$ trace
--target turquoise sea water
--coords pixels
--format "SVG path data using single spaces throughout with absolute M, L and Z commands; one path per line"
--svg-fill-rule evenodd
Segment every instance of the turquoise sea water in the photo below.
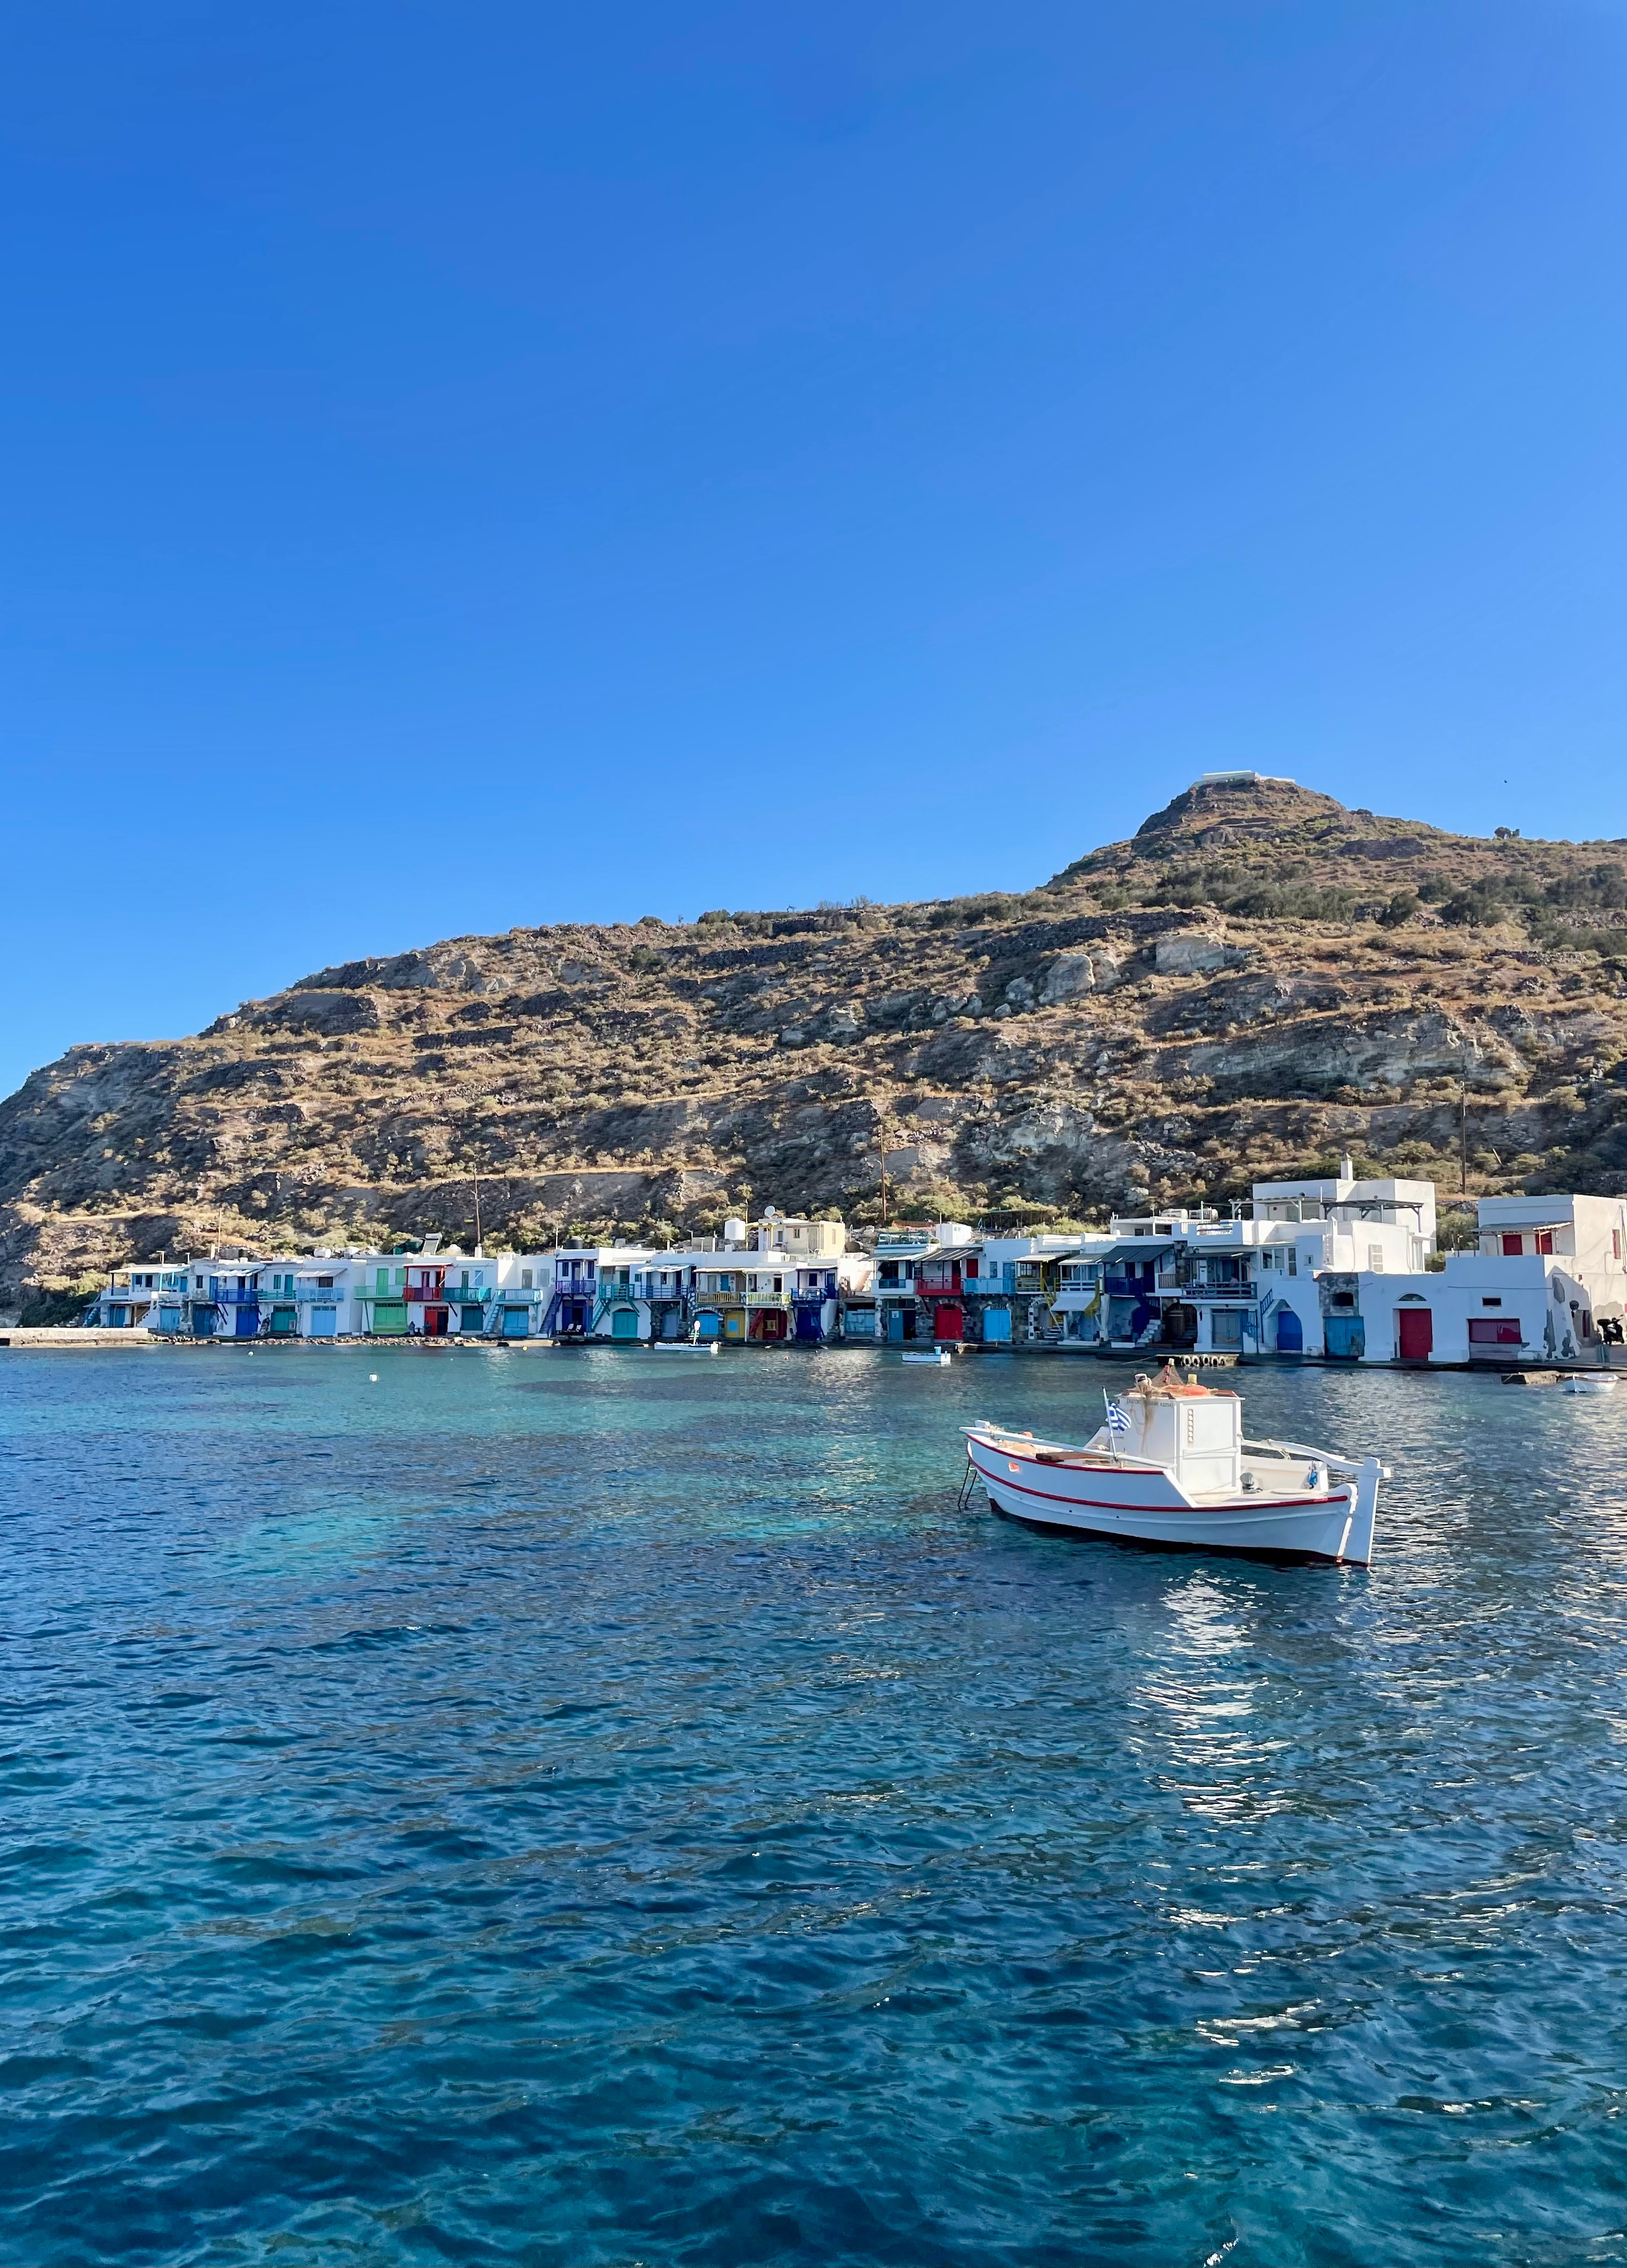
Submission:
M 4 1738 L 0 1742 L 0 2259 L 9 2262 L 1446 2263 L 1627 2261 L 1627 1409 L 1457 1376 L 1247 1373 L 1248 1427 L 1392 1456 L 1374 1570 L 1281 1569 L 1039 1537 L 955 1503 L 965 1418 L 1076 1431 L 1100 1388 L 1095 1366 L 986 1357 L 943 1373 L 859 1352 L 684 1357 L 387 1350 L 0 1356 Z

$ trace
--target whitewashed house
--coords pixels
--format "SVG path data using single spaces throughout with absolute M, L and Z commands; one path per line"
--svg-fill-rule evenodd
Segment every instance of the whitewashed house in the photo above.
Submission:
M 111 1271 L 107 1285 L 88 1306 L 81 1322 L 101 1328 L 137 1329 L 166 1335 L 179 1335 L 187 1329 L 188 1267 L 181 1263 L 146 1263 Z
M 1081 1236 L 1060 1263 L 1053 1305 L 1066 1347 L 1105 1346 L 1205 1353 L 1349 1354 L 1353 1332 L 1342 1300 L 1344 1276 L 1364 1266 L 1380 1275 L 1419 1270 L 1434 1246 L 1435 1193 L 1431 1183 L 1389 1180 L 1359 1181 L 1347 1169 L 1338 1177 L 1254 1185 L 1249 1204 L 1224 1220 L 1210 1210 L 1172 1207 L 1143 1217 L 1115 1218 L 1106 1236 Z M 1025 1265 L 1019 1261 L 1012 1271 L 1020 1282 Z
M 602 1338 L 619 1342 L 648 1338 L 651 1329 L 651 1307 L 641 1282 L 646 1267 L 656 1256 L 653 1248 L 623 1243 L 595 1247 L 567 1246 L 542 1256 L 511 1255 L 513 1281 L 506 1283 L 503 1298 L 517 1307 L 519 1293 L 533 1293 L 532 1312 L 543 1334 L 566 1338 Z M 509 1328 L 506 1313 L 505 1336 L 519 1335 Z
M 1479 1240 L 1476 1251 L 1446 1254 L 1442 1270 L 1402 1276 L 1358 1269 L 1326 1290 L 1345 1302 L 1354 1358 L 1372 1362 L 1516 1365 L 1535 1361 L 1597 1360 L 1602 1345 L 1601 1326 L 1614 1337 L 1627 1309 L 1627 1204 L 1619 1199 L 1561 1195 L 1479 1199 L 1477 1205 Z

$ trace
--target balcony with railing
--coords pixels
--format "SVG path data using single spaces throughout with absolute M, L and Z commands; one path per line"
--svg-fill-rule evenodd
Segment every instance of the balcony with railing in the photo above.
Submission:
M 1249 1256 L 1194 1256 L 1184 1253 L 1160 1270 L 1157 1285 L 1160 1294 L 1187 1300 L 1217 1299 L 1234 1300 L 1254 1297 L 1254 1285 Z

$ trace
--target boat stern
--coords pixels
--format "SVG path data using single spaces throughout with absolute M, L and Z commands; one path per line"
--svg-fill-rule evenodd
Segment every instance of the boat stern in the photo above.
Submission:
M 1370 1456 L 1362 1461 L 1350 1493 L 1351 1513 L 1339 1555 L 1342 1563 L 1370 1566 L 1373 1552 L 1377 1501 L 1380 1481 L 1390 1477 L 1390 1471 L 1377 1457 Z

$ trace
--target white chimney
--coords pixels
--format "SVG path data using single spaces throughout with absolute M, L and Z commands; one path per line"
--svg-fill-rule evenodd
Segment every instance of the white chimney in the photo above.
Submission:
M 1350 1155 L 1347 1153 L 1342 1157 L 1341 1166 L 1341 1178 L 1347 1182 L 1354 1181 L 1353 1160 Z

